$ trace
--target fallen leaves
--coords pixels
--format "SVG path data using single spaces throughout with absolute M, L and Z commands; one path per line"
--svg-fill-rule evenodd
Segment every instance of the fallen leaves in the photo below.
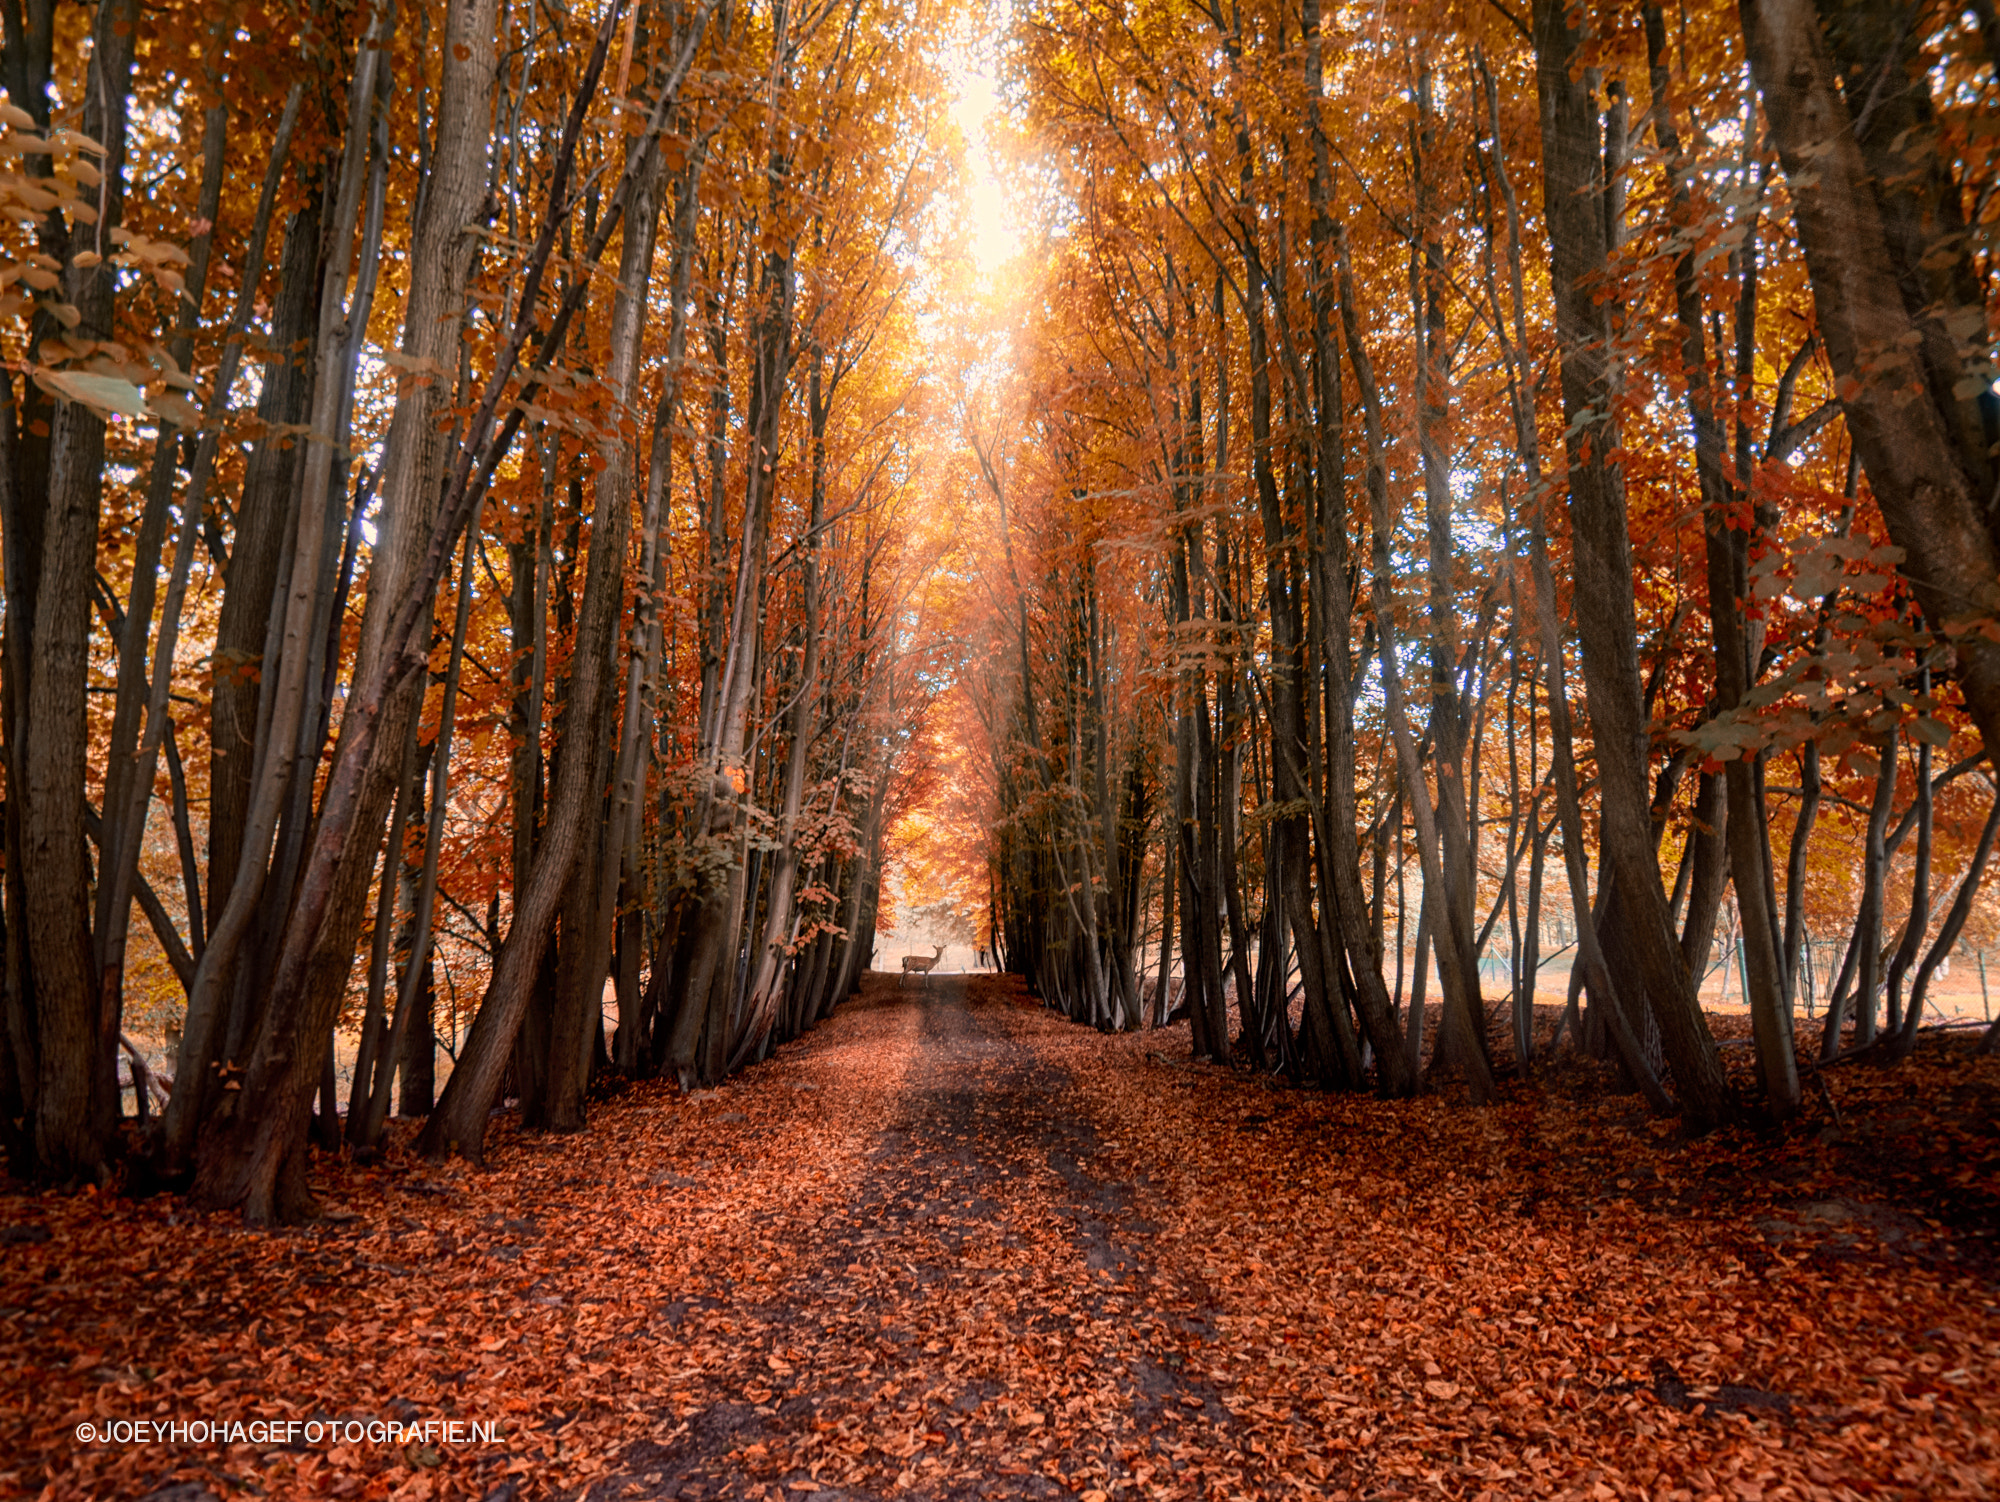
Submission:
M 1305 1452 L 1360 1455 L 1398 1475 L 1458 1477 L 1467 1487 L 1528 1462 L 1539 1494 L 1704 1493 L 1719 1473 L 1778 1495 L 1851 1495 L 1913 1467 L 1924 1495 L 1984 1495 L 1996 1471 L 1993 1405 L 1922 1409 L 1906 1404 L 1892 1432 L 1856 1435 L 1872 1395 L 1868 1363 L 1888 1346 L 1965 1352 L 1989 1381 L 1999 1349 L 1989 1294 L 1992 1217 L 1979 1206 L 1958 1234 L 1879 1204 L 1861 1225 L 1833 1222 L 1836 1235 L 1775 1249 L 1758 1225 L 1775 1207 L 1841 1194 L 1921 1199 L 1965 1161 L 1993 1165 L 1964 1097 L 1973 1091 L 1990 1117 L 1994 1070 L 1961 1061 L 1926 1076 L 1927 1110 L 1902 1104 L 1912 1075 L 1882 1086 L 1850 1075 L 1843 1088 L 1897 1096 L 1896 1117 L 1921 1116 L 1939 1146 L 1856 1163 L 1843 1142 L 1802 1133 L 1778 1145 L 1725 1134 L 1693 1143 L 1667 1142 L 1625 1102 L 1574 1104 L 1525 1090 L 1489 1113 L 1430 1099 L 1401 1106 L 1273 1089 L 1218 1072 L 1178 1081 L 1146 1057 L 1160 1041 L 1086 1036 L 1056 1045 L 1093 1107 L 1100 1090 L 1121 1138 L 1134 1129 L 1151 1142 L 1151 1187 L 1181 1215 L 1163 1234 L 1205 1247 L 1255 1248 L 1255 1256 L 1202 1259 L 1239 1420 L 1269 1430 L 1266 1412 L 1307 1412 Z M 1643 1358 L 1672 1350 L 1701 1375 L 1682 1410 L 1665 1405 Z M 1254 1163 L 1244 1163 L 1236 1126 L 1246 1112 L 1270 1118 Z M 1267 1433 L 1259 1452 L 1298 1458 L 1301 1444 Z M 1274 1311 L 1283 1311 L 1282 1361 L 1263 1343 Z M 1736 1474 L 1767 1450 L 1787 1457 L 1764 1471 Z M 1851 1478 L 1830 1490 L 1807 1470 Z
M 320 1186 L 360 1218 L 272 1235 L 159 1200 L 12 1195 L 1 1202 L 0 1320 L 1 1490 L 63 1498 L 139 1495 L 173 1478 L 282 1496 L 477 1498 L 512 1480 L 529 1496 L 1097 1496 L 1976 1497 L 2000 1478 L 2000 1337 L 1990 1240 L 1925 1210 L 1967 1162 L 1983 1171 L 1964 1205 L 1987 1206 L 1993 1065 L 1956 1062 L 1838 1079 L 1847 1136 L 1676 1140 L 1621 1101 L 1572 1102 L 1525 1088 L 1483 1113 L 1438 1098 L 1395 1104 L 1291 1090 L 1214 1069 L 1154 1062 L 1173 1036 L 1106 1037 L 1059 1021 L 996 979 L 913 998 L 883 983 L 798 1045 L 713 1093 L 637 1088 L 598 1108 L 586 1137 L 498 1137 L 491 1171 L 334 1168 Z M 177 1447 L 79 1446 L 72 1430 L 83 1419 L 320 1416 L 497 1422 L 493 1444 Z

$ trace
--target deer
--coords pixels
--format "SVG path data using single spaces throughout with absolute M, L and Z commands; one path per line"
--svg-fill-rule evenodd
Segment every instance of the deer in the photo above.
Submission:
M 933 956 L 925 957 L 914 955 L 905 956 L 902 960 L 902 969 L 904 977 L 913 972 L 923 975 L 927 986 L 929 973 L 939 961 L 946 945 L 937 943 Z

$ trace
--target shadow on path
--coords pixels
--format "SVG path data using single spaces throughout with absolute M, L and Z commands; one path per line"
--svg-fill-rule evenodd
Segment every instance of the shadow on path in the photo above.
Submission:
M 951 1498 L 1065 1497 L 1171 1470 L 1175 1450 L 1224 1448 L 1232 1416 L 1189 1360 L 1207 1333 L 1196 1322 L 1159 1312 L 1150 1293 L 1149 1226 L 1134 1213 L 1127 1188 L 1092 1171 L 1103 1144 L 1092 1122 L 1076 1118 L 1068 1074 L 1039 1059 L 1024 1037 L 1041 1012 L 993 979 L 935 976 L 923 987 L 876 977 L 840 1016 L 847 1046 L 910 1050 L 899 1084 L 868 1103 L 882 1122 L 850 1200 L 786 1254 L 794 1273 L 775 1300 L 755 1307 L 740 1367 L 767 1375 L 732 1396 L 700 1406 L 667 1441 L 633 1445 L 585 1497 L 712 1498 L 759 1495 L 769 1486 L 810 1502 L 892 1496 Z M 709 1300 L 703 1313 L 727 1315 L 725 1303 Z

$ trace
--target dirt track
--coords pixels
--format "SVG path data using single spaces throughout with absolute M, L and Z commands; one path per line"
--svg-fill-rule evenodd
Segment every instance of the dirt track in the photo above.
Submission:
M 1133 1213 L 1129 1191 L 1094 1167 L 1106 1147 L 1091 1122 L 1075 1114 L 1072 1081 L 1020 1036 L 1052 1020 L 992 995 L 969 1003 L 964 976 L 891 986 L 876 979 L 835 1025 L 886 1055 L 907 1050 L 906 1064 L 869 1099 L 847 1102 L 880 1123 L 863 1178 L 848 1203 L 813 1226 L 790 1277 L 745 1310 L 711 1298 L 682 1318 L 756 1327 L 746 1368 L 768 1372 L 768 1388 L 703 1406 L 671 1438 L 634 1447 L 611 1477 L 588 1488 L 589 1497 L 734 1497 L 756 1489 L 743 1461 L 756 1446 L 757 1472 L 778 1475 L 793 1495 L 824 1501 L 911 1490 L 938 1497 L 1060 1497 L 1073 1491 L 1041 1469 L 1047 1459 L 1072 1483 L 1172 1469 L 1175 1449 L 1193 1447 L 1219 1458 L 1230 1450 L 1231 1414 L 1190 1363 L 1206 1332 L 1200 1321 L 1158 1313 L 1162 1285 L 1149 1257 L 1152 1227 Z M 827 1082 L 813 1079 L 806 1047 L 807 1077 L 788 1082 L 806 1102 Z M 1086 1423 L 1090 1444 L 1056 1443 Z
M 1001 976 L 933 977 L 928 987 L 874 976 L 825 1025 L 718 1089 L 689 1095 L 655 1081 L 595 1103 L 585 1135 L 526 1135 L 497 1118 L 488 1170 L 421 1163 L 402 1147 L 374 1166 L 315 1160 L 327 1221 L 270 1234 L 171 1200 L 6 1193 L 0 1208 L 0 1497 L 489 1499 L 880 1499 L 1575 1498 L 1985 1498 L 2000 1492 L 2000 1172 L 1994 1169 L 2000 1063 L 1933 1048 L 1900 1072 L 1832 1070 L 1824 1103 L 1782 1137 L 1723 1131 L 1692 1140 L 1568 1064 L 1476 1110 L 1445 1088 L 1407 1103 L 1321 1093 L 1189 1061 L 1186 1028 L 1110 1037 L 1068 1024 Z M 496 1437 L 439 1445 L 102 1444 L 78 1440 L 80 1421 L 139 1418 L 475 1421 Z
M 1624 1099 L 1570 1105 L 1535 1091 L 1484 1113 L 1437 1096 L 1402 1106 L 1296 1090 L 1186 1061 L 1184 1032 L 1107 1038 L 1061 1022 L 1002 977 L 934 978 L 927 989 L 877 978 L 823 1030 L 731 1089 L 783 1135 L 782 1098 L 842 1094 L 839 1116 L 867 1124 L 867 1142 L 822 1210 L 772 1246 L 783 1274 L 690 1308 L 685 1335 L 747 1380 L 711 1369 L 670 1433 L 626 1450 L 588 1497 L 1137 1497 L 1985 1497 L 2000 1476 L 2000 1333 L 1986 1253 L 1841 1171 L 1802 1132 L 1776 1165 L 1747 1137 L 1684 1142 Z

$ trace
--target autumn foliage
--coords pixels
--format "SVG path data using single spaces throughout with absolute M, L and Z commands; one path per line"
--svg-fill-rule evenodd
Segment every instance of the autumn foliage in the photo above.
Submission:
M 1604 1059 L 1657 1106 L 1707 1122 L 1799 1110 L 1804 1033 L 1824 1061 L 1848 1046 L 1907 1056 L 1953 960 L 1981 965 L 1993 910 L 1980 891 L 2000 807 L 1981 761 L 1999 703 L 1981 686 L 1995 627 L 1994 448 L 1990 29 L 1914 8 L 1783 5 L 1699 9 L 1047 5 L 1019 10 L 1010 33 L 1023 187 L 1047 206 L 1040 252 L 992 323 L 963 407 L 994 568 L 956 716 L 983 753 L 991 921 L 1006 962 L 1054 1006 L 1105 1028 L 1185 1014 L 1199 1055 L 1397 1095 L 1419 1087 L 1425 990 L 1443 1003 L 1440 1064 L 1488 1099 L 1497 1075 L 1538 1066 L 1537 994 L 1567 1001 L 1560 1037 Z M 1721 973 L 1750 1010 L 1761 1080 L 1746 1099 L 1731 1091 L 1704 1007 Z M 1807 52 L 1826 83 L 1810 110 L 1772 100 L 1769 70 Z M 1814 130 L 1861 141 L 1835 208 Z M 1847 265 L 1842 212 L 1876 226 L 1877 261 Z
M 431 1117 L 427 1151 L 481 1156 L 488 1110 L 513 1098 L 533 1125 L 581 1127 L 589 1081 L 607 1070 L 709 1083 L 806 1027 L 852 987 L 870 949 L 899 759 L 945 625 L 925 611 L 941 537 L 926 441 L 937 394 L 920 347 L 942 287 L 912 249 L 933 239 L 948 270 L 958 131 L 943 107 L 951 13 L 665 5 L 549 13 L 483 0 L 472 5 L 147 12 L 34 5 L 8 21 L 8 248 L 7 977 L 4 1113 L 16 1166 L 54 1182 L 103 1179 L 128 1153 L 119 1118 L 138 1110 L 137 1175 L 272 1219 L 306 1212 L 305 1141 L 374 1152 L 391 1109 Z
M 1854 0 L 1663 4 L 856 0 L 18 1 L 0 53 L 0 1129 L 28 1260 L 8 1271 L 9 1372 L 36 1393 L 17 1473 L 78 1496 L 164 1480 L 131 1455 L 57 1456 L 65 1414 L 241 1393 L 272 1362 L 336 1410 L 392 1396 L 563 1422 L 477 1461 L 315 1452 L 281 1485 L 419 1497 L 515 1483 L 936 1489 L 1000 1475 L 1085 1493 L 1362 1488 L 1363 1455 L 1399 1484 L 1629 1494 L 1834 1490 L 1838 1450 L 1877 1482 L 1976 1495 L 1991 1475 L 1990 1325 L 1953 1309 L 1951 1234 L 1990 1222 L 1990 1157 L 1961 1119 L 1991 1111 L 1988 870 L 2000 823 L 2000 306 L 1993 10 Z M 862 988 L 881 933 L 924 927 L 1007 974 L 897 1009 L 884 988 L 786 1060 Z M 989 1272 L 1010 1313 L 958 1282 L 924 1326 L 846 1214 L 859 1204 L 930 1267 Z M 903 1181 L 869 1176 L 870 1133 L 907 1105 L 943 1157 L 999 1134 L 1020 1164 L 917 1162 Z M 1892 1245 L 1863 1302 L 1812 1250 L 1829 1214 Z M 845 1280 L 841 1315 L 809 1329 L 768 1308 L 815 1295 L 816 1268 Z M 1923 1165 L 1877 1195 L 1854 1139 Z M 1878 1316 L 1909 1349 L 1859 1355 Z M 1779 1420 L 1843 1436 L 1788 1450 Z M 1283 1154 L 1238 1140 L 1284 1119 Z M 474 1246 L 514 1283 L 454 1267 Z M 1017 254 L 984 243 L 996 201 Z M 973 129 L 975 74 L 999 102 Z

